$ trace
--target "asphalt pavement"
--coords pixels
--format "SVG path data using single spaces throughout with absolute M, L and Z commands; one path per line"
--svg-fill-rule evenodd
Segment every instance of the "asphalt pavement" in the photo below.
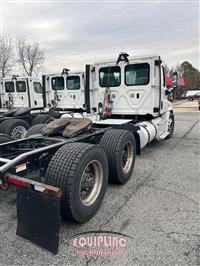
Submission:
M 183 100 L 178 100 L 174 102 L 173 101 L 174 111 L 177 112 L 199 112 L 199 109 L 198 100 L 196 99 L 192 101 L 187 100 L 189 99 L 185 99 Z
M 83 225 L 74 225 L 61 222 L 59 251 L 57 255 L 53 255 L 27 240 L 16 235 L 16 196 L 15 191 L 0 191 L 0 265 L 82 265 L 175 265 L 200 265 L 200 185 L 200 146 L 199 135 L 200 131 L 199 112 L 175 112 L 175 131 L 172 138 L 161 142 L 154 141 L 143 150 L 140 156 L 137 156 L 133 175 L 129 182 L 123 186 L 109 184 L 105 198 L 98 213 L 87 223 Z M 127 241 L 127 246 L 122 248 L 110 248 L 101 246 L 97 248 L 81 248 L 73 247 L 73 240 L 79 232 L 84 237 L 93 235 L 114 236 L 120 238 L 122 233 Z M 76 255 L 79 249 L 90 250 L 103 250 L 103 255 Z M 123 250 L 123 255 L 104 255 L 105 250 Z M 100 231 L 103 233 L 87 233 L 89 231 Z

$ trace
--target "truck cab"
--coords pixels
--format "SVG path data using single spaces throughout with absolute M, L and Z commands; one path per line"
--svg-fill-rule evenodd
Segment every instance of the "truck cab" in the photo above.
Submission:
M 3 78 L 1 81 L 1 87 L 0 92 L 1 104 L 0 109 L 1 107 L 1 113 L 3 113 L 11 109 L 12 108 L 23 108 L 27 107 L 33 109 L 39 109 L 43 108 L 42 89 L 41 81 L 39 79 L 31 77 L 24 77 L 12 76 L 14 77 Z
M 69 73 L 69 69 L 64 69 L 62 73 L 63 74 L 58 74 L 44 75 L 43 78 L 43 87 L 45 88 L 46 94 L 46 107 L 53 108 L 57 110 L 64 111 L 69 111 L 84 110 L 85 106 L 84 83 L 84 73 L 82 72 Z
M 115 60 L 109 60 L 102 62 L 98 62 L 93 65 L 91 75 L 93 75 L 93 81 L 91 84 L 90 88 L 93 93 L 93 105 L 96 107 L 102 105 L 104 109 L 105 95 L 106 90 L 109 97 L 110 112 L 114 118 L 114 116 L 143 116 L 148 115 L 152 117 L 157 117 L 166 112 L 170 103 L 167 99 L 168 91 L 165 84 L 165 77 L 164 68 L 160 56 L 155 55 L 149 56 L 141 56 L 129 57 L 127 53 L 123 53 Z
M 34 125 L 47 123 L 53 119 L 58 118 L 63 114 L 70 115 L 67 113 L 77 112 L 82 114 L 84 110 L 85 97 L 84 96 L 84 77 L 83 72 L 73 73 L 69 73 L 65 69 L 61 75 L 44 75 L 42 78 L 42 85 L 39 79 L 28 77 L 22 77 L 14 76 L 11 78 L 4 78 L 1 83 L 0 92 L 1 105 L 0 112 L 0 133 L 7 135 L 14 139 L 24 138 L 28 129 Z
M 86 65 L 86 106 L 90 106 L 86 112 L 92 116 L 93 122 L 101 126 L 110 125 L 120 125 L 129 122 L 134 123 L 135 126 L 139 127 L 138 134 L 140 134 L 140 148 L 142 148 L 148 143 L 154 139 L 160 140 L 169 137 L 173 134 L 174 126 L 174 118 L 172 105 L 168 100 L 168 95 L 171 91 L 167 89 L 165 82 L 165 72 L 162 63 L 161 57 L 157 55 L 128 57 L 130 56 L 126 53 L 120 53 L 118 58 L 95 63 L 92 65 Z

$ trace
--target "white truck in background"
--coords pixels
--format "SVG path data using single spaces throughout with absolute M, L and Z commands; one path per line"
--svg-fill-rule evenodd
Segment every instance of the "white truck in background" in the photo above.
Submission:
M 69 69 L 63 69 L 62 74 L 56 74 L 44 75 L 42 76 L 43 86 L 45 89 L 46 96 L 45 103 L 46 107 L 55 109 L 61 111 L 76 112 L 77 110 L 84 111 L 85 107 L 85 96 L 84 91 L 85 87 L 84 80 L 84 72 L 69 72 Z
M 0 108 L 0 113 L 5 113 L 13 108 L 17 108 L 18 109 L 22 108 L 41 109 L 43 108 L 43 104 L 42 93 L 43 93 L 40 79 L 35 78 L 31 77 L 19 77 L 15 75 L 11 77 L 2 78 L 1 82 L 0 99 L 1 99 Z
M 24 77 L 13 75 L 12 77 L 8 77 L 1 79 L 0 84 L 0 128 L 1 138 L 3 138 L 2 134 L 6 134 L 13 139 L 23 138 L 28 130 L 32 124 L 33 120 L 37 114 L 43 110 L 43 92 L 41 82 L 39 79 L 31 77 Z M 31 110 L 34 114 L 35 111 L 35 115 L 31 114 Z
M 13 139 L 19 139 L 25 137 L 27 130 L 33 125 L 40 123 L 45 123 L 56 117 L 60 117 L 61 113 L 72 112 L 83 112 L 84 108 L 84 73 L 80 72 L 76 73 L 69 73 L 69 69 L 64 69 L 62 74 L 57 74 L 45 75 L 42 77 L 43 85 L 39 79 L 31 77 L 20 77 L 15 75 L 12 77 L 3 78 L 0 84 L 0 133 L 8 135 Z

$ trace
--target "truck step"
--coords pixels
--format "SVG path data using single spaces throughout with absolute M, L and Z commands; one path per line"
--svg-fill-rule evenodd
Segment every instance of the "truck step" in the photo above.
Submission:
M 169 134 L 169 132 L 164 132 L 163 134 L 159 136 L 158 140 L 164 140 Z

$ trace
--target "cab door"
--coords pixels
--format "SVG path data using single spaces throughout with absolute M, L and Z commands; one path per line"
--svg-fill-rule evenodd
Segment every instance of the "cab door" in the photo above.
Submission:
M 13 95 L 14 97 L 14 107 L 30 107 L 30 96 L 29 94 L 27 80 L 25 79 L 18 79 L 14 81 L 15 85 L 15 91 Z
M 84 97 L 84 79 L 82 73 L 77 73 L 79 74 L 74 74 L 59 76 L 52 76 L 49 83 L 50 90 L 48 90 L 48 101 L 53 103 L 54 107 L 62 109 L 78 109 L 83 108 L 84 102 L 85 102 Z
M 30 91 L 30 96 L 31 108 L 43 108 L 43 90 L 40 80 L 36 80 L 34 79 L 28 83 L 31 85 L 29 85 Z
M 7 108 L 9 109 L 13 107 L 14 107 L 14 99 L 15 89 L 15 85 L 13 80 L 8 80 L 4 79 L 2 85 L 2 89 L 1 98 L 2 106 L 3 108 Z
M 69 100 L 69 108 L 75 109 L 79 109 L 84 107 L 85 102 L 84 89 L 84 79 L 83 74 L 73 74 L 75 75 L 70 75 L 66 77 L 66 81 L 67 97 Z
M 151 62 L 147 60 L 131 60 L 128 64 L 123 62 L 117 65 L 113 63 L 114 64 L 109 64 L 97 65 L 96 70 L 96 85 L 98 97 L 99 101 L 103 103 L 105 95 L 105 89 L 109 88 L 111 96 L 112 106 L 112 114 L 135 114 L 141 111 L 145 113 L 147 112 L 146 107 L 145 109 L 146 102 L 150 100 L 151 88 L 151 79 L 150 68 Z
M 48 106 L 52 108 L 61 108 L 61 102 L 63 102 L 64 91 L 66 87 L 65 82 L 65 78 L 62 76 L 56 76 L 52 75 L 47 77 L 47 98 Z

